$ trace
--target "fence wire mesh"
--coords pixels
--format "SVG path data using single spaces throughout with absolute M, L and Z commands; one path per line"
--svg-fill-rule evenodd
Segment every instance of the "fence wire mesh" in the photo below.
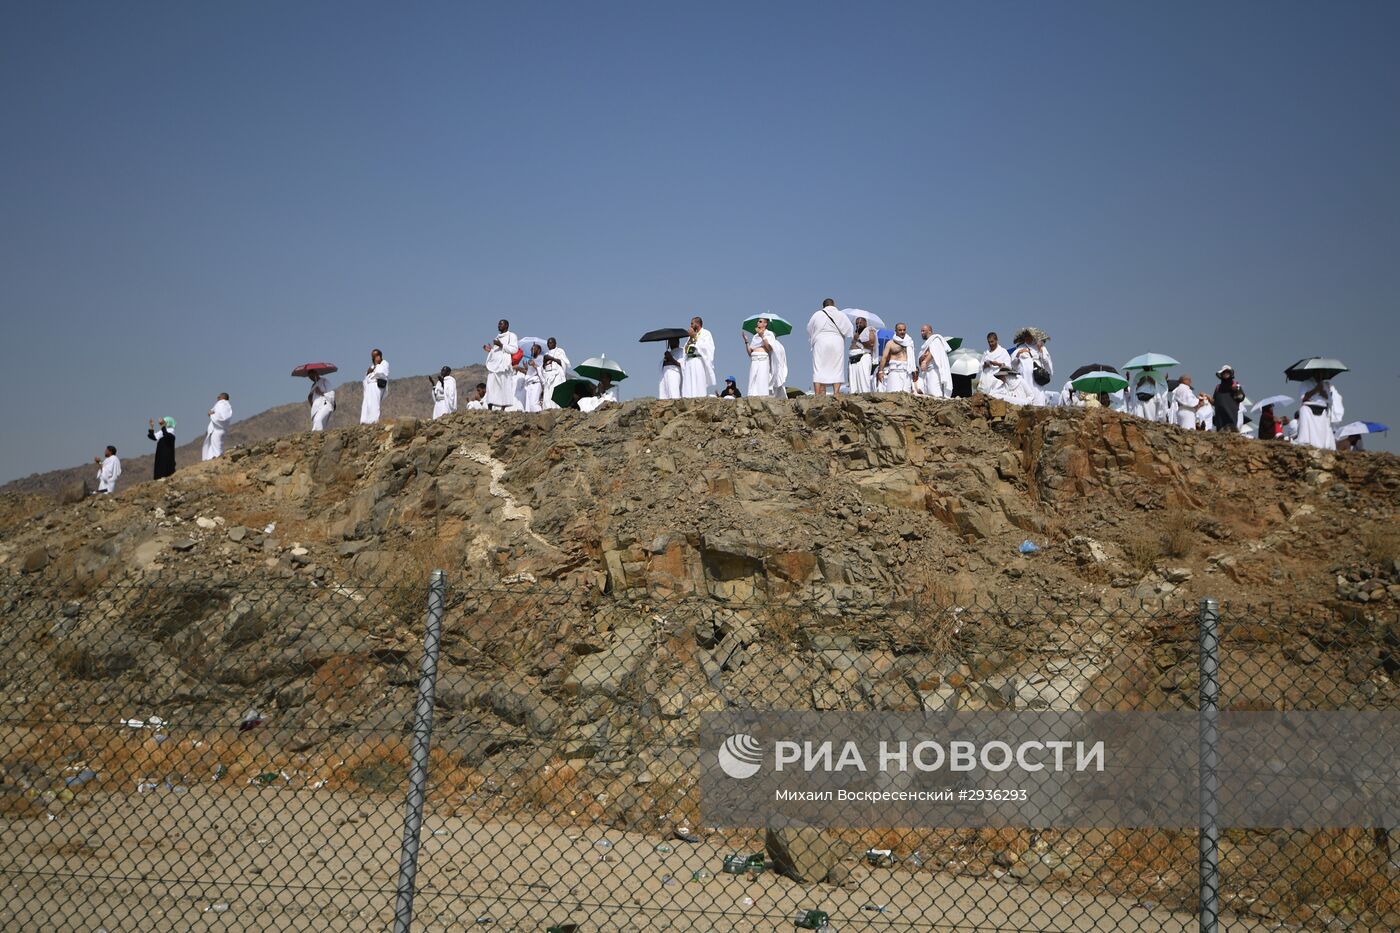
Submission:
M 1196 710 L 1200 689 L 1199 606 L 1170 604 L 991 600 L 956 607 L 917 595 L 809 590 L 770 599 L 722 600 L 706 595 L 447 581 L 421 829 L 419 833 L 411 929 L 744 930 L 827 926 L 834 929 L 1179 930 L 1199 925 L 1199 833 L 1164 829 L 897 829 L 796 832 L 709 827 L 699 805 L 699 717 L 715 711 Z M 71 930 L 388 930 L 395 920 L 429 585 L 427 573 L 368 586 L 212 576 L 75 583 L 18 576 L 0 583 L 0 928 Z M 1221 606 L 1219 668 L 1223 710 L 1397 710 L 1400 627 L 1392 617 Z M 1221 924 L 1226 928 L 1400 928 L 1399 876 L 1388 830 L 1225 829 L 1218 844 Z

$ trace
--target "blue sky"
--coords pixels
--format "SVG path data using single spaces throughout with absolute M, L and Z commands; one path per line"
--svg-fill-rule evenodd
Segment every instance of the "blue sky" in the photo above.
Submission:
M 641 331 L 702 314 L 718 336 L 721 373 L 744 377 L 738 322 L 760 309 L 803 321 L 824 297 L 969 338 L 1035 323 L 1050 332 L 1058 367 L 1158 350 L 1178 357 L 1200 385 L 1228 360 L 1254 398 L 1284 390 L 1282 367 L 1311 353 L 1340 356 L 1354 371 L 1338 380 L 1350 417 L 1398 423 L 1400 271 L 1400 5 L 1380 2 L 1213 3 L 707 4 L 7 3 L 0 5 L 0 305 L 9 338 L 0 479 L 83 461 L 107 443 L 144 453 L 146 418 L 174 414 L 185 440 L 203 432 L 204 413 L 220 390 L 246 415 L 305 395 L 286 372 L 305 358 L 331 358 L 352 375 L 380 345 L 398 375 L 475 362 L 498 317 L 510 317 L 518 333 L 557 335 L 576 360 L 605 351 L 636 372 L 623 395 L 654 394 L 655 348 L 635 342 Z M 789 340 L 794 385 L 810 377 L 805 341 Z

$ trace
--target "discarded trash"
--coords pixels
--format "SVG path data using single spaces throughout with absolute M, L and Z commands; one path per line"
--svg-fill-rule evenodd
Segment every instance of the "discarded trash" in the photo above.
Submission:
M 137 789 L 139 793 L 147 793 L 156 789 L 159 785 L 154 782 L 142 782 L 137 784 Z
M 203 912 L 210 913 L 222 913 L 226 912 L 230 909 L 230 905 L 226 902 L 217 902 L 208 905 L 205 907 Z
M 823 930 L 829 929 L 829 915 L 822 910 L 798 910 L 794 917 L 795 926 L 800 929 Z
M 265 786 L 270 786 L 280 778 L 285 779 L 286 775 L 280 772 L 266 772 L 249 779 L 249 783 L 256 783 Z
M 548 926 L 545 933 L 578 933 L 579 927 L 577 923 L 566 923 Z
M 752 907 L 754 904 L 754 899 L 748 896 L 744 896 L 739 902 L 740 906 L 745 907 Z
M 655 846 L 654 851 L 660 854 L 669 854 L 674 851 L 673 847 L 666 843 L 661 843 Z
M 712 873 L 706 869 L 702 868 L 693 872 L 691 880 L 694 882 L 702 883 L 710 881 L 713 877 Z
M 263 720 L 262 716 L 259 710 L 255 708 L 250 708 L 243 714 L 238 727 L 240 732 L 246 732 L 262 724 Z
M 673 834 L 676 839 L 689 843 L 697 844 L 702 841 L 700 836 L 693 833 L 691 829 L 688 825 L 683 824 L 674 830 Z
M 452 834 L 449 830 L 440 828 L 432 831 L 432 837 L 448 837 Z
M 276 522 L 272 522 L 265 526 L 263 530 L 264 534 L 272 534 L 275 530 L 276 526 Z
M 873 867 L 892 867 L 894 863 L 894 857 L 891 849 L 870 848 L 866 850 L 865 857 L 869 865 Z
M 494 918 L 489 915 L 483 914 L 475 918 L 476 923 L 484 925 L 494 923 Z
M 667 874 L 662 876 L 662 885 L 668 887 L 673 887 L 677 885 L 677 881 L 672 875 Z
M 1019 552 L 1022 554 L 1031 554 L 1040 550 L 1040 548 L 1027 538 L 1019 547 Z
M 97 772 L 90 769 L 84 769 L 78 773 L 65 778 L 65 785 L 69 787 L 79 786 L 92 780 L 97 777 Z
M 924 865 L 924 861 L 919 851 L 915 850 L 904 860 L 907 865 L 914 868 L 919 868 Z
M 765 870 L 766 866 L 764 853 L 760 852 L 746 856 L 737 854 L 726 856 L 723 861 L 722 867 L 723 873 L 738 875 L 749 874 L 751 878 L 755 878 Z
M 612 842 L 606 839 L 601 839 L 595 843 L 595 848 L 606 850 L 612 848 Z
M 221 763 L 215 766 L 213 774 L 214 779 L 217 780 L 221 779 L 228 774 L 228 767 Z
M 862 911 L 881 913 L 888 913 L 888 907 L 883 904 L 868 903 L 861 906 Z

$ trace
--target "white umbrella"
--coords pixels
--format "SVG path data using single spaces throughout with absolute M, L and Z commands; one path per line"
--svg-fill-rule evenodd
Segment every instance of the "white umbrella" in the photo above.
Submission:
M 842 313 L 846 315 L 854 325 L 856 318 L 865 318 L 867 322 L 868 326 L 875 328 L 876 330 L 887 329 L 887 326 L 881 317 L 873 313 L 858 309 L 843 309 Z
M 950 355 L 950 372 L 955 375 L 968 376 L 974 376 L 978 374 L 981 368 L 981 359 L 978 353 L 967 351 L 959 351 Z
M 1278 406 L 1297 403 L 1297 399 L 1287 395 L 1277 395 L 1266 398 L 1255 404 L 1249 410 L 1252 415 L 1259 412 L 1266 406 Z
M 524 352 L 527 357 L 530 355 L 532 345 L 537 344 L 540 346 L 542 353 L 548 351 L 547 340 L 534 337 L 521 338 L 518 342 L 518 347 Z
M 1350 436 L 1382 432 L 1388 430 L 1387 426 L 1383 424 L 1363 421 L 1356 421 L 1339 428 L 1335 434 L 1338 439 Z

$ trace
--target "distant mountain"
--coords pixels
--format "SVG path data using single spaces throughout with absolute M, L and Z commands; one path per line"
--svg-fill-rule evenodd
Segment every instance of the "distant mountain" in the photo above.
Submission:
M 233 423 L 226 435 L 225 450 L 310 430 L 309 407 L 303 402 L 278 406 Z M 426 418 L 431 416 L 432 405 L 426 374 L 391 380 L 381 411 L 383 418 Z M 82 479 L 93 485 L 96 467 L 89 462 L 77 466 L 29 475 L 0 486 L 0 494 L 11 493 L 22 495 L 58 495 L 60 490 Z M 363 387 L 359 379 L 336 386 L 337 405 L 331 428 L 358 423 Z M 153 447 L 150 454 L 132 457 L 122 456 L 123 484 L 151 479 L 153 471 Z M 205 423 L 196 425 L 199 434 L 177 449 L 177 465 L 198 462 L 201 457 Z M 485 381 L 486 372 L 482 365 L 452 371 L 458 382 L 460 395 L 464 398 L 475 384 Z M 188 437 L 188 430 L 177 434 Z

